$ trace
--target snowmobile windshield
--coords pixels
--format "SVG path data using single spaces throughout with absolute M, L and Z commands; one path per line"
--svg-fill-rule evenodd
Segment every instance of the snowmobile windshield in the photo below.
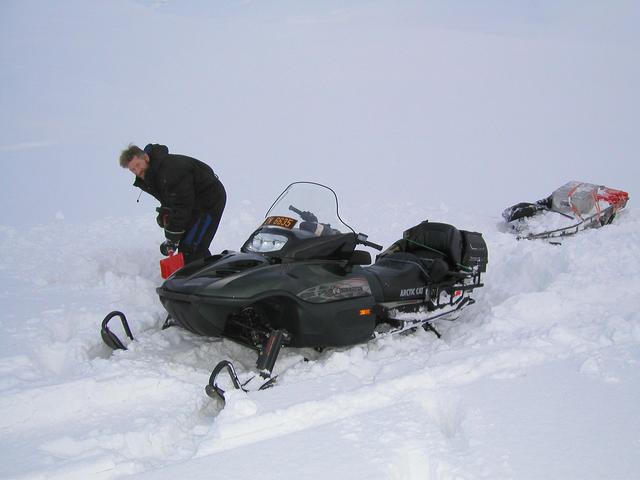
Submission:
M 334 191 L 330 188 L 321 184 L 309 182 L 296 182 L 291 184 L 280 194 L 266 214 L 265 219 L 261 227 L 246 244 L 245 248 L 250 251 L 262 253 L 275 252 L 281 250 L 288 241 L 292 239 L 302 240 L 315 237 L 324 237 L 349 233 L 355 233 L 353 229 L 343 222 L 338 213 L 338 200 Z
M 289 185 L 276 200 L 267 213 L 265 223 L 272 225 L 278 225 L 287 228 L 299 228 L 303 230 L 316 232 L 320 235 L 347 233 L 355 233 L 353 229 L 341 220 L 339 215 L 337 196 L 333 190 L 325 185 L 309 182 L 296 182 Z

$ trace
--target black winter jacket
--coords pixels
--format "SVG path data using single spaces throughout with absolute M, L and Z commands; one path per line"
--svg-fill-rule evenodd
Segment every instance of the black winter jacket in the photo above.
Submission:
M 226 193 L 224 187 L 209 165 L 185 155 L 170 154 L 166 146 L 158 144 L 149 144 L 143 149 L 150 156 L 150 163 L 145 173 L 145 178 L 136 177 L 134 184 L 160 201 L 162 207 L 169 209 L 169 213 L 165 227 L 165 234 L 168 239 L 177 242 L 184 233 L 196 220 L 201 213 L 212 209 L 216 205 L 226 200 Z

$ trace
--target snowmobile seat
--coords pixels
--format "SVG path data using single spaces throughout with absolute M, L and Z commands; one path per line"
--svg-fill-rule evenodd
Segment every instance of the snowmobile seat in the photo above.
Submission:
M 462 236 L 459 230 L 455 227 L 451 225 L 442 223 L 423 221 L 423 222 L 405 231 L 402 238 L 407 242 L 405 251 L 416 254 L 422 258 L 436 259 L 439 258 L 445 260 L 449 265 L 451 270 L 458 271 L 462 256 Z
M 451 275 L 456 275 L 456 272 L 450 271 L 448 263 L 441 259 L 433 259 L 423 258 L 413 253 L 398 251 L 389 253 L 387 252 L 378 256 L 374 265 L 368 268 L 373 270 L 374 272 L 382 274 L 389 283 L 394 284 L 398 282 L 391 281 L 390 278 L 397 277 L 398 281 L 411 276 L 408 272 L 410 270 L 414 271 L 416 278 L 421 278 L 423 282 L 431 285 L 443 282 L 446 279 L 451 279 Z
M 480 233 L 462 230 L 447 224 L 424 221 L 420 224 L 405 231 L 402 239 L 397 241 L 380 254 L 377 259 L 399 252 L 413 254 L 427 264 L 432 277 L 460 279 L 464 277 L 471 271 L 485 272 L 488 261 L 488 253 L 486 244 Z
M 453 226 L 446 224 L 425 221 L 405 231 L 402 239 L 397 241 L 386 250 L 379 255 L 378 258 L 397 252 L 411 253 L 422 259 L 429 260 L 443 260 L 448 266 L 450 271 L 458 271 L 462 257 L 462 246 L 463 244 L 461 232 Z

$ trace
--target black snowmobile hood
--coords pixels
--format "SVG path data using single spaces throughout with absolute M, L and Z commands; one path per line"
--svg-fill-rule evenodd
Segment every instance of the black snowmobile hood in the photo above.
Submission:
M 276 295 L 293 296 L 306 289 L 325 283 L 330 283 L 344 279 L 347 274 L 341 262 L 331 260 L 315 259 L 292 262 L 274 263 L 259 254 L 234 252 L 215 256 L 185 267 L 174 274 L 158 289 L 158 294 L 179 294 L 192 299 L 197 296 L 202 300 L 247 300 Z M 360 267 L 355 267 L 353 274 L 362 275 Z
M 221 254 L 212 256 L 190 264 L 179 270 L 164 282 L 161 289 L 175 292 L 201 295 L 205 289 L 214 283 L 234 275 L 269 265 L 271 263 L 263 256 L 258 254 L 233 252 L 226 251 Z

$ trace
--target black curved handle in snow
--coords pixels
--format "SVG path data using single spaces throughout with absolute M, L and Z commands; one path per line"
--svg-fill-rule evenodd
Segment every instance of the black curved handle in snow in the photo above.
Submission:
M 108 327 L 108 322 L 115 317 L 120 317 L 126 335 L 132 340 L 134 340 L 133 336 L 125 316 L 121 311 L 112 311 L 103 319 L 101 327 L 101 337 L 105 344 L 114 350 L 120 349 L 123 350 L 127 350 L 126 346 L 122 342 Z
M 219 399 L 225 402 L 225 391 L 217 383 L 217 378 L 225 369 L 229 376 L 235 389 L 241 390 L 244 392 L 250 392 L 244 387 L 253 379 L 249 379 L 245 384 L 241 384 L 237 374 L 233 365 L 230 361 L 222 360 L 216 366 L 211 373 L 208 384 L 205 387 L 205 391 L 208 396 L 213 399 Z M 273 386 L 277 378 L 277 376 L 267 379 L 257 390 L 263 390 Z
M 245 391 L 240 382 L 232 363 L 226 360 L 224 360 L 219 362 L 213 370 L 210 376 L 209 381 L 205 388 L 206 393 L 211 399 L 219 398 L 224 401 L 225 400 L 224 395 L 225 391 L 217 385 L 216 381 L 219 374 L 220 374 L 225 368 L 235 388 Z

